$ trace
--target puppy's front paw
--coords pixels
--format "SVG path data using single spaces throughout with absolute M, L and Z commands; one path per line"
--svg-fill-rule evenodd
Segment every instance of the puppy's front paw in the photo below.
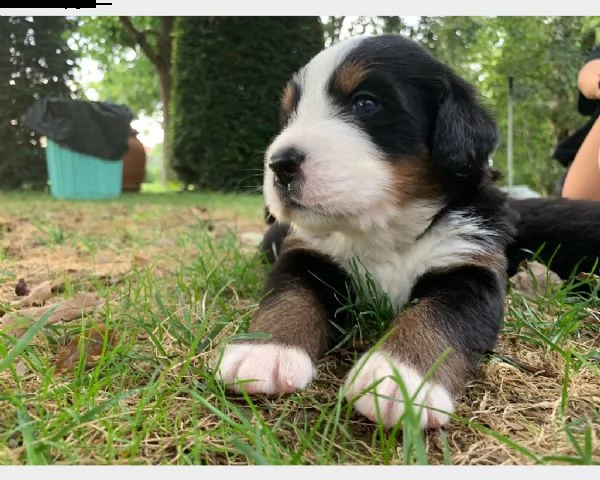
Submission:
M 239 391 L 242 386 L 246 392 L 251 394 L 258 393 L 274 394 L 281 393 L 291 393 L 299 389 L 305 388 L 315 376 L 315 368 L 309 356 L 301 349 L 272 344 L 231 344 L 226 347 L 220 362 L 217 374 L 218 378 L 235 391 Z
M 346 399 L 351 400 L 357 399 L 354 404 L 356 409 L 373 422 L 379 421 L 385 428 L 392 428 L 397 425 L 404 413 L 406 405 L 397 378 L 401 379 L 412 401 L 414 414 L 418 416 L 422 429 L 429 428 L 438 428 L 446 424 L 450 418 L 448 414 L 428 409 L 430 407 L 452 413 L 454 408 L 454 403 L 450 394 L 443 386 L 432 382 L 423 383 L 423 377 L 411 366 L 393 359 L 382 352 L 366 353 L 350 371 L 344 387 Z

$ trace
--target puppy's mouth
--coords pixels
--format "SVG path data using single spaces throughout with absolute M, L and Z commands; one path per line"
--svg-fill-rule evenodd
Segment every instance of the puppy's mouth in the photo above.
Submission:
M 283 186 L 276 183 L 274 186 L 281 202 L 286 209 L 293 212 L 304 213 L 321 216 L 330 216 L 326 208 L 318 204 L 308 204 L 301 199 L 301 194 L 302 186 L 298 183 L 295 182 L 287 186 Z
M 287 200 L 288 205 L 293 208 L 298 210 L 302 210 L 309 211 L 314 210 L 310 207 L 305 205 L 299 201 L 291 197 Z
M 318 207 L 307 205 L 298 199 L 299 195 L 298 189 L 291 186 L 285 187 L 279 187 L 277 188 L 279 196 L 283 204 L 287 207 L 291 209 L 301 211 L 312 212 L 319 209 Z

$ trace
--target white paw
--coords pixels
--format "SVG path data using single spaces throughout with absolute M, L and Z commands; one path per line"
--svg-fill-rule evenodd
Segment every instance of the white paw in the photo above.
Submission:
M 309 356 L 301 349 L 272 344 L 231 344 L 226 347 L 219 364 L 217 374 L 218 378 L 231 388 L 239 392 L 242 385 L 245 391 L 250 394 L 257 393 L 275 394 L 280 393 L 291 393 L 299 389 L 305 388 L 315 376 L 315 368 Z
M 454 409 L 454 403 L 450 394 L 443 386 L 433 382 L 427 382 L 422 386 L 423 378 L 415 369 L 408 365 L 394 360 L 380 352 L 367 352 L 351 370 L 344 386 L 346 398 L 351 401 L 359 397 L 354 404 L 355 408 L 370 420 L 374 422 L 378 421 L 386 428 L 393 428 L 401 419 L 405 411 L 404 397 L 397 380 L 400 376 L 413 405 L 414 414 L 418 416 L 422 429 L 429 428 L 438 428 L 446 424 L 450 419 L 448 414 L 425 408 L 430 407 L 452 413 Z M 361 394 L 369 389 L 368 393 Z M 378 382 L 377 387 L 372 386 Z

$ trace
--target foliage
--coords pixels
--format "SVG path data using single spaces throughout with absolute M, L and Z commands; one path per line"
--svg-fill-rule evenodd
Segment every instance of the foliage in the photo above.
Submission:
M 318 17 L 185 17 L 179 19 L 175 37 L 172 123 L 174 168 L 184 183 L 217 190 L 241 189 L 258 186 L 264 148 L 277 132 L 279 113 L 279 97 L 284 85 L 292 74 L 323 47 L 323 31 Z
M 505 42 L 493 68 L 495 75 L 490 77 L 486 86 L 498 114 L 498 123 L 505 132 L 507 128 L 507 88 L 498 88 L 499 85 L 506 85 L 508 76 L 514 76 L 515 97 L 514 102 L 514 144 L 515 182 L 534 185 L 544 193 L 551 193 L 558 173 L 562 170 L 561 166 L 550 158 L 558 142 L 578 128 L 583 122 L 577 111 L 577 74 L 584 61 L 586 53 L 582 45 L 582 32 L 577 17 L 563 17 L 542 19 L 533 17 L 499 17 L 496 22 Z M 504 153 L 507 144 L 503 140 L 497 153 Z M 495 80 L 496 84 L 490 84 L 489 80 Z
M 327 45 L 349 35 L 386 32 L 402 33 L 420 42 L 438 58 L 477 85 L 496 117 L 502 134 L 502 140 L 494 156 L 495 166 L 506 174 L 508 76 L 513 75 L 515 84 L 514 113 L 514 183 L 526 184 L 543 193 L 550 193 L 564 168 L 550 157 L 557 143 L 585 122 L 576 109 L 576 74 L 593 43 L 600 43 L 600 19 L 596 17 L 425 17 L 369 17 L 331 16 L 322 17 L 323 43 Z M 127 104 L 137 113 L 158 114 L 163 110 L 160 100 L 158 76 L 150 61 L 116 17 L 88 17 L 79 19 L 83 51 L 101 63 L 105 79 L 94 86 L 103 98 Z M 215 132 L 209 136 L 198 134 L 204 143 L 202 151 L 220 152 L 225 136 L 233 136 L 238 146 L 231 145 L 231 151 L 243 152 L 246 158 L 250 149 L 255 160 L 267 143 L 262 135 L 242 148 L 247 130 L 217 132 L 219 125 L 207 119 L 206 131 Z M 186 40 L 188 52 L 197 47 L 211 49 L 216 54 L 207 73 L 199 70 L 200 59 L 194 53 L 187 53 L 182 64 L 194 58 L 188 67 L 199 69 L 198 82 L 216 72 L 218 46 L 231 48 L 225 38 L 215 38 L 204 45 L 202 39 Z M 274 65 L 264 57 L 277 46 L 270 45 L 259 55 L 259 50 L 237 45 L 233 50 L 246 52 L 244 63 L 262 83 Z M 248 32 L 262 32 L 263 20 L 253 17 L 238 17 L 228 19 L 189 19 L 183 23 L 208 22 L 236 25 Z M 148 32 L 147 40 L 156 47 L 160 17 L 128 17 L 139 32 Z M 243 160 L 226 158 L 229 170 L 248 167 Z M 201 98 L 213 95 L 213 89 L 196 86 Z M 196 134 L 185 127 L 179 138 Z M 246 38 L 245 33 L 234 32 L 232 38 Z M 182 158 L 178 158 L 180 177 L 183 171 Z M 272 113 L 277 105 L 267 106 L 263 108 Z M 261 164 L 247 159 L 257 169 Z M 233 51 L 226 58 L 234 58 L 237 54 Z M 311 39 L 298 40 L 310 44 Z M 269 131 L 266 123 L 263 132 Z M 256 58 L 258 65 L 251 65 Z
M 103 67 L 105 76 L 104 81 L 96 85 L 104 99 L 126 104 L 137 114 L 153 115 L 158 112 L 162 112 L 162 124 L 164 133 L 169 130 L 170 95 L 171 91 L 172 39 L 174 20 L 173 16 L 149 17 L 121 17 L 97 17 L 92 20 L 80 19 L 79 37 L 81 48 L 90 53 Z M 161 175 L 162 182 L 166 185 L 171 149 L 168 142 L 164 141 Z
M 74 38 L 82 55 L 96 61 L 102 74 L 102 80 L 88 84 L 86 88 L 92 88 L 98 93 L 100 100 L 129 105 L 136 116 L 142 115 L 157 116 L 161 111 L 158 73 L 148 58 L 142 52 L 140 47 L 124 29 L 118 17 L 110 16 L 102 17 L 78 17 L 78 23 L 77 34 Z M 140 30 L 157 28 L 159 17 L 131 17 L 133 24 Z
M 72 21 L 64 17 L 12 17 L 2 16 L 0 20 L 0 77 L 3 86 L 0 90 L 0 110 L 3 120 L 0 126 L 0 187 L 4 189 L 29 188 L 39 188 L 45 186 L 47 181 L 47 174 L 44 150 L 40 146 L 39 136 L 21 122 L 21 117 L 37 99 L 45 97 L 69 97 L 72 93 L 68 85 L 72 78 L 72 69 L 75 64 L 74 54 L 66 44 L 66 36 L 73 27 Z
M 134 113 L 136 117 L 147 116 L 158 118 L 162 117 L 162 109 L 158 81 L 158 76 L 150 61 L 136 49 L 135 56 L 121 59 L 113 64 L 110 69 L 106 70 L 101 81 L 91 83 L 89 87 L 95 89 L 100 99 L 129 106 Z
M 325 45 L 328 46 L 338 41 L 342 32 L 346 16 L 329 16 L 322 22 L 323 28 Z

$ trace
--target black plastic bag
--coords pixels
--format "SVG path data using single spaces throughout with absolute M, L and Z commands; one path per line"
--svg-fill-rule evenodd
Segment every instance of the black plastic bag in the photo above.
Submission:
M 38 134 L 46 137 L 63 147 L 79 153 L 110 160 L 121 160 L 128 150 L 128 139 L 131 129 L 130 124 L 133 119 L 132 111 L 126 105 L 119 105 L 107 102 L 98 102 L 58 98 L 44 98 L 37 101 L 29 109 L 23 117 L 23 122 Z

